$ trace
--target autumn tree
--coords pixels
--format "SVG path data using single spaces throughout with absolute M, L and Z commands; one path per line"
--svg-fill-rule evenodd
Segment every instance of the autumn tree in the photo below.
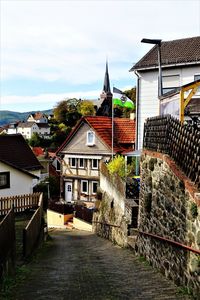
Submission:
M 72 127 L 76 124 L 77 120 L 79 120 L 81 116 L 82 115 L 78 112 L 77 107 L 80 101 L 74 98 L 72 99 L 64 100 L 60 101 L 54 109 L 53 111 L 55 120 L 59 123 L 63 123 L 68 126 Z
M 86 100 L 84 100 L 80 102 L 78 106 L 78 112 L 83 116 L 94 116 L 96 112 L 93 104 L 92 101 Z

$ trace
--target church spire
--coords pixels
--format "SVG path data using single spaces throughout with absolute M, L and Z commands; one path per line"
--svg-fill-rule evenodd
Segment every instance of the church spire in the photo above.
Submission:
M 106 68 L 105 75 L 104 79 L 103 90 L 100 96 L 101 105 L 100 106 L 97 111 L 97 115 L 102 116 L 107 116 L 111 117 L 112 115 L 112 95 L 110 87 L 110 83 L 108 69 L 108 63 L 106 60 Z
M 105 75 L 104 79 L 103 92 L 107 93 L 111 93 L 110 87 L 110 83 L 108 69 L 108 63 L 106 60 L 106 68 Z

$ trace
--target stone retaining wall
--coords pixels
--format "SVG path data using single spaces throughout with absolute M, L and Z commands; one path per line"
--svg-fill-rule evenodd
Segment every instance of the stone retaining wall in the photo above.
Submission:
M 94 213 L 93 220 L 93 231 L 99 235 L 110 240 L 115 243 L 123 247 L 127 247 L 127 237 L 128 233 L 127 224 L 131 222 L 130 216 L 126 216 L 125 199 L 125 184 L 119 180 L 121 178 L 111 177 L 106 171 L 106 166 L 103 167 L 103 172 L 100 173 L 100 186 L 102 193 L 102 198 L 99 202 L 98 212 Z
M 198 197 L 198 190 L 176 166 L 174 162 L 166 155 L 145 150 L 141 158 L 141 181 L 140 200 L 139 223 L 139 231 L 141 232 L 138 236 L 136 248 L 139 255 L 145 256 L 147 260 L 151 262 L 153 266 L 158 268 L 169 278 L 173 279 L 176 284 L 184 285 L 193 291 L 194 295 L 199 293 L 200 289 L 200 255 L 172 244 L 166 241 L 162 241 L 153 237 L 148 236 L 142 233 L 150 233 L 179 243 L 200 251 L 200 200 Z

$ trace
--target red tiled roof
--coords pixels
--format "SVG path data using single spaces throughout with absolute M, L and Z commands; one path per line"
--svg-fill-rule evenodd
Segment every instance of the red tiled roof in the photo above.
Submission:
M 77 131 L 83 122 L 86 122 L 96 133 L 99 137 L 108 147 L 112 148 L 112 118 L 108 117 L 100 116 L 89 116 L 81 119 L 77 125 L 70 134 L 58 150 L 57 153 L 63 149 L 66 144 Z M 132 150 L 132 147 L 135 142 L 135 121 L 127 118 L 114 118 L 114 152 L 122 152 L 125 150 Z
M 44 155 L 44 153 L 43 148 L 39 147 L 33 147 L 32 149 L 33 153 L 37 156 L 35 157 L 40 156 Z
M 39 120 L 43 117 L 43 113 L 39 112 L 37 112 L 33 114 L 33 116 L 35 120 Z

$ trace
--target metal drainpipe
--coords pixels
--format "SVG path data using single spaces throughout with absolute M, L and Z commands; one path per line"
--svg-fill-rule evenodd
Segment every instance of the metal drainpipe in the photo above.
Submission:
M 137 81 L 136 96 L 136 149 L 134 150 L 139 150 L 138 147 L 139 149 L 138 133 L 138 122 L 139 106 L 139 93 L 140 83 L 140 79 L 141 77 L 137 71 L 136 69 L 134 72 L 135 73 L 137 77 Z

